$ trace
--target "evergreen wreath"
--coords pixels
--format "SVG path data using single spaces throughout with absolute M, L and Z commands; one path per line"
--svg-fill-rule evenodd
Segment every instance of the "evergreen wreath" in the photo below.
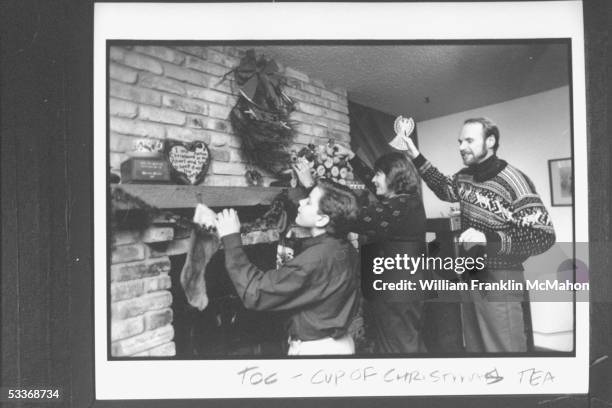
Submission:
M 272 173 L 278 177 L 289 168 L 290 158 L 288 147 L 292 140 L 294 134 L 289 117 L 290 113 L 295 109 L 293 100 L 282 91 L 285 81 L 275 61 L 262 56 L 257 58 L 252 49 L 247 51 L 236 68 L 224 75 L 224 79 L 233 72 L 236 83 L 240 87 L 238 100 L 230 114 L 230 121 L 234 131 L 242 140 L 242 148 L 250 165 L 255 165 Z M 249 170 L 247 177 L 254 171 Z

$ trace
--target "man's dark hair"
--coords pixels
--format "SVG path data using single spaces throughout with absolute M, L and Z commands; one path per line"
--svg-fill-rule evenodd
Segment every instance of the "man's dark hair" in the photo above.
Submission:
M 346 186 L 324 179 L 320 179 L 315 186 L 322 190 L 322 195 L 319 202 L 319 213 L 329 216 L 329 222 L 325 228 L 328 234 L 339 237 L 345 236 L 350 230 L 351 224 L 356 220 L 359 210 L 355 194 Z
M 465 120 L 464 124 L 479 123 L 483 126 L 483 138 L 485 141 L 487 137 L 492 136 L 495 138 L 495 144 L 493 147 L 494 152 L 496 153 L 499 146 L 499 142 L 500 136 L 499 130 L 497 126 L 494 122 L 487 118 L 484 117 L 472 118 Z
M 397 152 L 391 152 L 383 155 L 377 159 L 374 165 L 375 172 L 381 171 L 385 174 L 388 189 L 392 191 L 396 194 L 414 193 L 418 191 L 418 179 L 417 172 L 413 164 L 407 158 L 404 154 Z

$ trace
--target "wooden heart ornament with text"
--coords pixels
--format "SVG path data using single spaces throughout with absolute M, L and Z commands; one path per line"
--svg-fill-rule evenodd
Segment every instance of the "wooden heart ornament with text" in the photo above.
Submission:
M 168 141 L 166 144 L 166 152 L 168 161 L 170 165 L 172 178 L 177 182 L 181 184 L 187 184 L 196 185 L 202 182 L 208 169 L 210 162 L 210 153 L 205 142 L 198 141 L 191 143 L 186 143 L 178 141 Z

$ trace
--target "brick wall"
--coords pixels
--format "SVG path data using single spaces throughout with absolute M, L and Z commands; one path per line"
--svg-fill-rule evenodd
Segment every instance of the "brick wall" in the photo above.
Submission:
M 140 356 L 174 356 L 176 352 L 174 338 L 171 286 L 170 272 L 171 264 L 170 257 L 187 253 L 189 246 L 189 237 L 190 231 L 177 227 L 171 222 L 163 218 L 157 218 L 150 226 L 137 229 L 115 226 L 112 231 L 110 283 L 111 321 L 111 355 L 115 357 Z M 242 234 L 242 242 L 246 245 L 278 241 L 278 231 L 271 229 Z
M 116 357 L 129 356 L 175 356 L 175 346 L 173 342 L 174 330 L 172 325 L 173 313 L 171 308 L 172 296 L 169 290 L 171 285 L 169 273 L 171 265 L 169 256 L 186 252 L 188 232 L 175 230 L 174 226 L 154 224 L 145 229 L 137 230 L 114 229 L 112 236 L 110 283 L 111 319 L 111 354 Z
M 225 186 L 246 186 L 245 161 L 240 149 L 241 141 L 233 132 L 228 117 L 237 99 L 237 92 L 231 79 L 221 82 L 223 75 L 237 66 L 244 50 L 231 47 L 207 47 L 115 46 L 110 49 L 109 73 L 110 157 L 111 170 L 117 172 L 137 138 L 172 139 L 187 141 L 201 140 L 208 143 L 213 158 L 204 185 Z M 136 231 L 115 226 L 112 231 L 111 280 L 111 352 L 112 356 L 172 356 L 176 354 L 172 321 L 172 296 L 170 292 L 170 257 L 187 252 L 188 233 L 160 221 Z M 330 138 L 349 143 L 349 124 L 346 91 L 330 87 L 302 72 L 283 66 L 282 61 L 277 61 L 287 80 L 286 93 L 296 101 L 296 110 L 290 118 L 296 123 L 293 149 L 297 150 L 310 143 L 323 144 Z M 243 241 L 246 245 L 279 240 L 277 232 L 270 230 L 243 235 Z M 274 179 L 263 172 L 266 186 Z
M 204 184 L 219 186 L 245 186 L 245 160 L 240 150 L 241 140 L 232 131 L 228 116 L 237 99 L 237 92 L 231 77 L 221 83 L 221 76 L 237 66 L 244 50 L 232 47 L 213 46 L 209 47 L 189 46 L 112 46 L 110 52 L 109 72 L 110 156 L 111 169 L 117 172 L 136 138 L 174 139 L 186 141 L 201 140 L 208 143 L 212 154 L 212 162 Z M 346 90 L 329 86 L 305 73 L 283 66 L 282 61 L 277 61 L 288 82 L 285 92 L 296 101 L 296 110 L 290 118 L 297 123 L 294 148 L 298 149 L 310 143 L 323 144 L 330 138 L 349 143 L 349 123 Z M 273 178 L 266 176 L 263 181 L 267 185 Z

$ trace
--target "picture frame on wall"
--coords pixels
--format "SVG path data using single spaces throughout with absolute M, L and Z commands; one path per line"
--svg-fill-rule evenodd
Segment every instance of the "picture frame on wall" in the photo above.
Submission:
M 571 158 L 561 158 L 559 159 L 552 159 L 548 161 L 548 165 L 551 196 L 551 206 L 573 206 L 573 170 Z

